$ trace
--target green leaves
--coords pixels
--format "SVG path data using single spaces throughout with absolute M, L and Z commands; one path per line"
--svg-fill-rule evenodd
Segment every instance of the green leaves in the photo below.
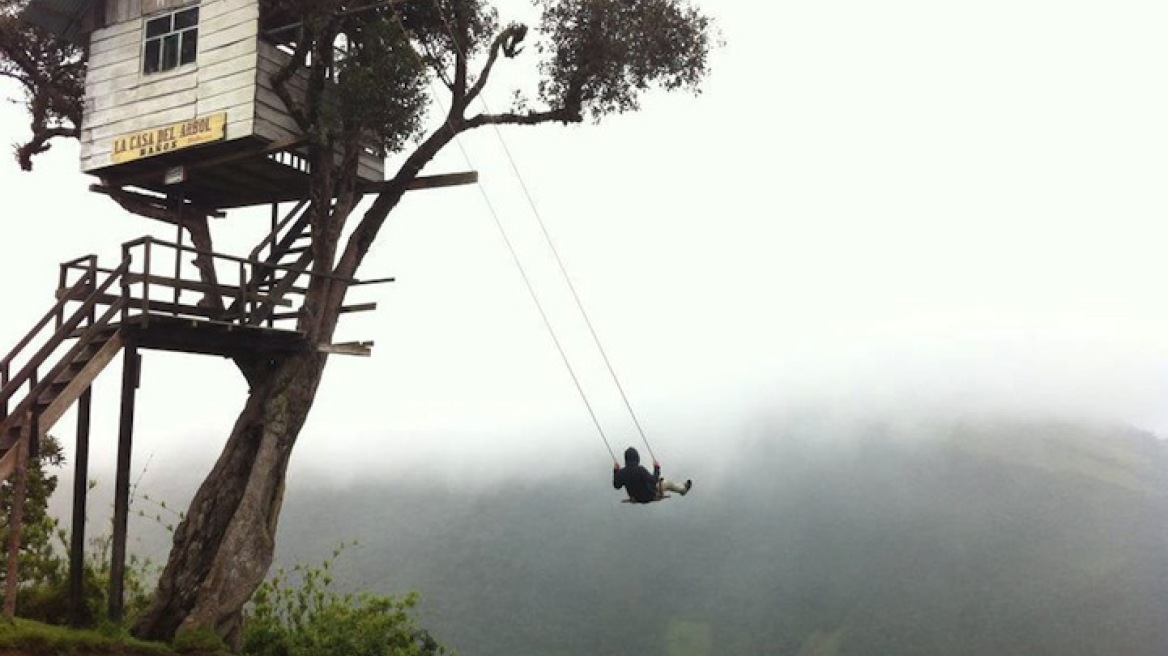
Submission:
M 708 73 L 708 55 L 713 43 L 711 20 L 683 0 L 538 0 L 544 11 L 541 29 L 545 39 L 540 45 L 545 59 L 541 62 L 539 92 L 542 100 L 552 106 L 563 106 L 598 119 L 604 115 L 638 110 L 642 93 L 654 87 L 670 90 L 686 89 L 695 93 Z
M 386 154 L 400 151 L 420 134 L 428 102 L 426 69 L 423 62 L 414 56 L 408 36 L 397 21 L 381 20 L 356 23 L 345 32 L 346 50 L 336 65 L 336 91 L 337 115 L 345 133 L 358 138 L 371 136 L 377 146 Z
M 396 597 L 359 593 L 342 594 L 333 589 L 332 560 L 327 560 L 317 567 L 296 566 L 289 570 L 281 568 L 259 587 L 245 616 L 243 653 L 253 656 L 315 656 L 319 654 L 344 654 L 354 656 L 437 656 L 450 653 L 415 623 L 412 614 L 419 597 L 414 593 Z M 333 559 L 339 556 L 346 544 L 333 551 Z

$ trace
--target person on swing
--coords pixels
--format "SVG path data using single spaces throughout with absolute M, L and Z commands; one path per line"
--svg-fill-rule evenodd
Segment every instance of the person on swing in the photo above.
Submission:
M 664 498 L 666 492 L 675 492 L 683 496 L 692 488 L 692 481 L 687 479 L 684 484 L 678 484 L 660 477 L 660 465 L 655 460 L 652 474 L 641 464 L 638 451 L 631 446 L 624 452 L 625 464 L 623 468 L 614 461 L 613 474 L 613 489 L 625 489 L 631 501 L 637 503 L 650 503 Z

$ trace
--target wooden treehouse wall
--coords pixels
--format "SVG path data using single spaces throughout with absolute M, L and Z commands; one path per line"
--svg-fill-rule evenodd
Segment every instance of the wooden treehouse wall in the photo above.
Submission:
M 105 26 L 92 32 L 85 96 L 85 112 L 81 142 L 81 169 L 89 173 L 114 165 L 112 158 L 115 138 L 226 111 L 226 141 L 253 137 L 268 143 L 288 142 L 301 135 L 269 81 L 290 56 L 259 35 L 259 4 L 257 0 L 117 0 L 106 3 Z M 160 11 L 199 5 L 198 46 L 195 63 L 160 73 L 144 74 L 142 64 L 145 18 Z M 369 153 L 361 158 L 359 174 L 364 180 L 383 180 L 383 158 Z M 304 94 L 305 74 L 288 82 L 294 97 Z
M 283 103 L 276 94 L 270 80 L 285 64 L 291 56 L 269 42 L 260 40 L 258 52 L 259 86 L 256 101 L 256 134 L 273 141 L 285 140 L 299 134 L 299 130 L 291 116 L 285 111 Z M 358 174 L 361 179 L 379 181 L 383 179 L 384 171 L 384 158 L 367 153 L 360 158 Z M 300 76 L 295 80 L 291 80 L 288 85 L 294 96 L 302 99 L 307 85 L 305 76 Z
M 223 111 L 227 112 L 226 136 L 228 140 L 250 136 L 254 129 L 255 113 L 258 4 L 253 0 L 206 0 L 200 4 L 198 51 L 195 64 L 162 73 L 143 74 L 141 63 L 144 21 L 140 15 L 114 23 L 93 32 L 86 85 L 85 111 L 81 150 L 81 169 L 86 172 L 110 166 L 115 137 Z

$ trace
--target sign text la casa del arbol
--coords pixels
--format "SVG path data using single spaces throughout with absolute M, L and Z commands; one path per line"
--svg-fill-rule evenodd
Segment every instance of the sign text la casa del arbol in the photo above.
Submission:
M 223 112 L 214 115 L 188 120 L 116 137 L 113 144 L 112 162 L 118 164 L 182 149 L 201 144 L 224 139 L 227 113 Z

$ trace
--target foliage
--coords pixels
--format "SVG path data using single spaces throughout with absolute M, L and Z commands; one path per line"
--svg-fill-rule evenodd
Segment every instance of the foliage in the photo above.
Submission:
M 50 435 L 42 439 L 40 458 L 29 461 L 21 547 L 18 568 L 20 583 L 17 599 L 18 614 L 27 619 L 63 624 L 69 620 L 68 598 L 69 590 L 68 534 L 48 511 L 48 502 L 58 486 L 58 476 L 49 472 L 49 467 L 58 467 L 64 464 L 63 450 L 58 440 Z M 108 622 L 106 592 L 109 588 L 112 536 L 106 533 L 90 540 L 83 572 L 83 593 L 85 601 L 85 620 L 87 624 L 103 625 Z M 130 618 L 147 603 L 154 566 L 151 561 L 131 553 L 127 558 L 124 585 L 126 615 Z M 0 483 L 0 513 L 9 517 L 12 501 L 12 480 Z M 0 527 L 0 540 L 7 546 L 9 528 L 7 522 Z M 7 569 L 0 567 L 0 587 L 5 583 Z
M 0 77 L 13 79 L 21 85 L 25 103 L 29 111 L 32 136 L 28 142 L 15 147 L 16 157 L 23 170 L 32 170 L 32 157 L 50 149 L 52 139 L 58 137 L 79 138 L 83 109 L 83 99 L 86 59 L 83 48 L 20 20 L 19 13 L 28 0 L 0 0 Z
M 417 594 L 411 593 L 399 598 L 369 594 L 341 594 L 333 589 L 332 560 L 327 560 L 317 567 L 295 566 L 290 572 L 281 568 L 260 586 L 253 598 L 251 608 L 245 617 L 243 653 L 254 656 L 314 656 L 321 654 L 416 656 L 437 656 L 450 653 L 435 641 L 426 630 L 419 628 L 411 614 L 418 601 Z M 339 548 L 332 553 L 334 559 L 342 552 Z
M 708 71 L 708 56 L 711 24 L 709 19 L 687 3 L 677 0 L 538 0 L 544 10 L 542 30 L 547 36 L 540 49 L 546 56 L 539 66 L 544 76 L 539 85 L 540 98 L 549 105 L 561 105 L 586 111 L 596 118 L 609 114 L 638 110 L 640 93 L 656 85 L 668 90 L 688 89 L 696 92 Z
M 39 458 L 29 459 L 27 466 L 27 482 L 18 565 L 21 581 L 25 583 L 50 584 L 67 579 L 67 563 L 63 563 L 54 547 L 53 540 L 59 529 L 57 520 L 48 513 L 48 503 L 58 484 L 58 477 L 49 473 L 45 467 L 61 465 L 64 461 L 62 446 L 53 436 L 47 436 L 41 440 Z M 14 480 L 10 479 L 0 483 L 0 514 L 6 518 L 11 516 L 14 493 Z M 9 527 L 7 520 L 0 527 L 0 545 L 5 550 L 3 555 L 6 563 Z M 7 568 L 3 566 L 0 570 L 0 590 L 7 580 Z M 29 593 L 26 585 L 21 594 Z

